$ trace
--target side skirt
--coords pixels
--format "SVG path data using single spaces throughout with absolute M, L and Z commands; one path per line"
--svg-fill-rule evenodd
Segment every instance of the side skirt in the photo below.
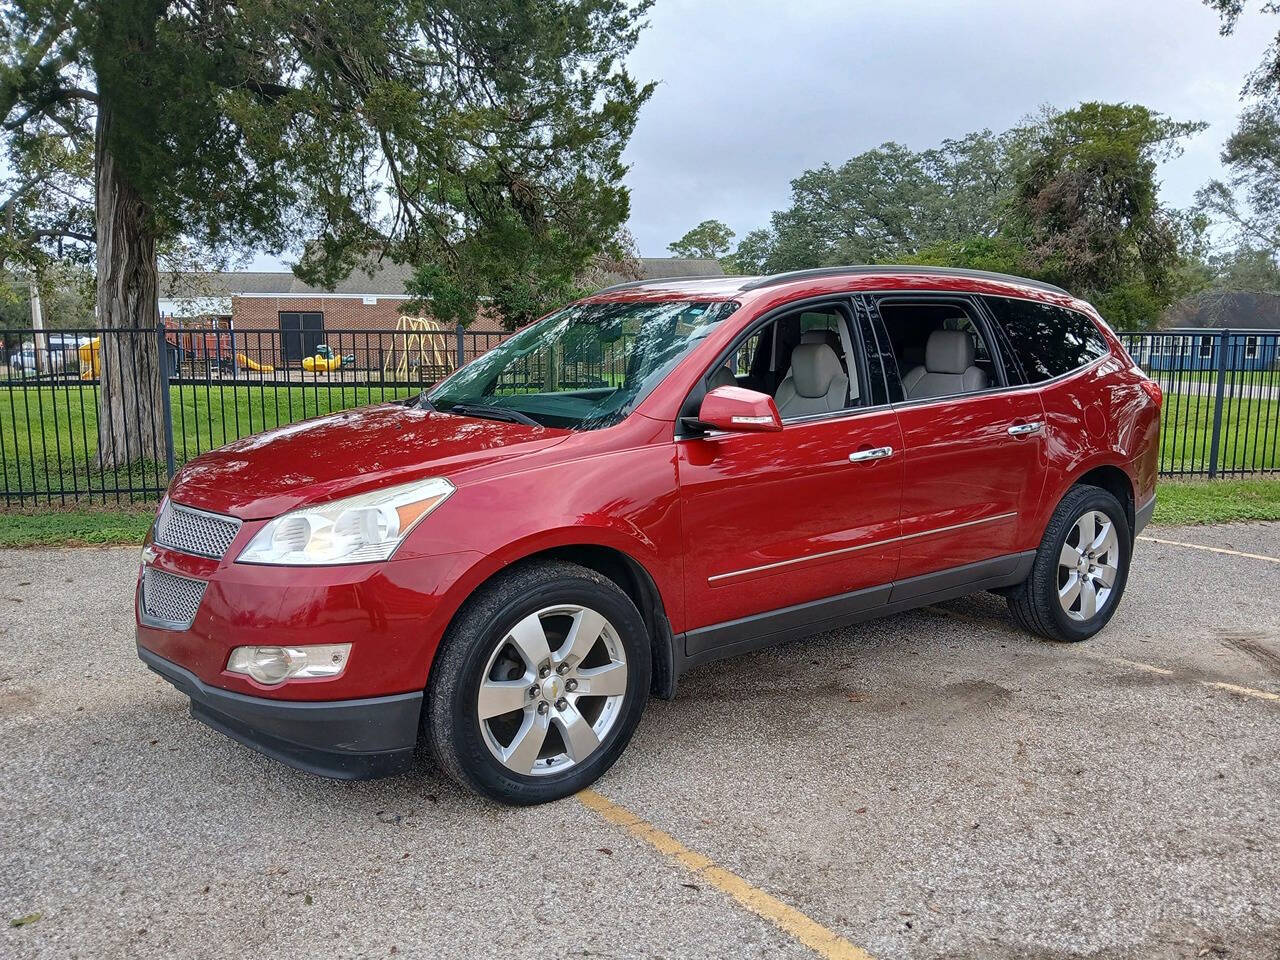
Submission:
M 1019 584 L 1030 574 L 1036 550 L 1004 556 L 763 613 L 690 631 L 676 637 L 677 673 L 714 661 L 863 621 L 985 590 Z

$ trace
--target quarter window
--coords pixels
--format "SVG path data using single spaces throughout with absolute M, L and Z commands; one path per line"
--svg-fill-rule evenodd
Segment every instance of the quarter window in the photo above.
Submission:
M 1094 322 L 1087 316 L 1077 311 L 1053 305 L 1018 299 L 989 296 L 982 298 L 1003 329 L 1028 382 L 1037 383 L 1055 378 L 1085 365 L 1107 354 L 1109 348 Z

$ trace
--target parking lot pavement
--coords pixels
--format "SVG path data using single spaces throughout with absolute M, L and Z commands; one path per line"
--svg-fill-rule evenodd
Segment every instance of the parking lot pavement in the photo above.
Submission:
M 879 958 L 1280 957 L 1280 707 L 1280 618 L 1280 570 L 1270 561 L 1175 544 L 1197 544 L 1280 559 L 1280 524 L 1146 531 L 1168 543 L 1140 542 L 1122 609 L 1105 633 L 1082 645 L 1052 645 L 1016 631 L 998 598 L 981 594 L 694 671 L 673 703 L 652 702 L 632 745 L 591 796 L 518 811 L 483 803 L 449 785 L 424 761 L 411 776 L 350 785 L 308 777 L 259 756 L 189 719 L 184 699 L 135 660 L 130 605 L 136 550 L 100 549 L 0 552 L 0 908 L 8 919 L 40 918 L 0 932 L 3 956 L 667 956 L 870 956 Z

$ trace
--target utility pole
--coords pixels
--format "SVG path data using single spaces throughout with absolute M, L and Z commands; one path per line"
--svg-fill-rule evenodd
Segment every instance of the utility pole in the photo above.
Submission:
M 47 342 L 44 335 L 42 312 L 38 280 L 33 276 L 29 284 L 32 323 L 34 334 L 34 361 L 35 371 L 37 375 L 41 372 L 42 368 L 48 365 L 47 350 Z

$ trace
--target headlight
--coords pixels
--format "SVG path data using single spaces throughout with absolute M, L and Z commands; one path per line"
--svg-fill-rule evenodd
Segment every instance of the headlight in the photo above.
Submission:
M 292 678 L 336 677 L 342 673 L 350 653 L 351 643 L 334 645 L 280 646 L 247 646 L 234 648 L 229 658 L 226 671 L 246 675 L 263 684 L 273 686 Z
M 433 478 L 374 491 L 326 504 L 287 513 L 269 522 L 253 538 L 236 559 L 241 563 L 295 565 L 333 565 L 385 560 L 390 557 L 416 523 L 429 514 L 454 492 L 454 486 L 445 478 Z

